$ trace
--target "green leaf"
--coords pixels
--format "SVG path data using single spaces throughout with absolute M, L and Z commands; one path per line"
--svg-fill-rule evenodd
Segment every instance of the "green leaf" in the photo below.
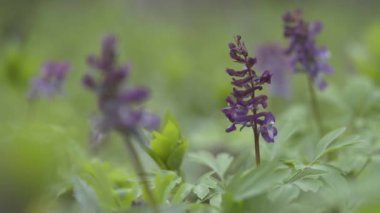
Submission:
M 216 170 L 217 174 L 221 177 L 224 177 L 225 173 L 229 167 L 233 160 L 233 157 L 230 155 L 226 153 L 222 153 L 217 155 L 216 160 L 217 167 L 218 169 Z
M 220 178 L 222 180 L 224 180 L 224 177 L 225 173 L 229 167 L 233 160 L 233 157 L 226 153 L 222 153 L 217 155 L 216 158 L 210 153 L 205 151 L 201 151 L 197 153 L 193 153 L 189 154 L 190 159 L 206 166 L 213 170 Z
M 222 198 L 222 193 L 217 193 L 217 194 L 213 196 L 210 200 L 210 205 L 217 207 L 220 207 L 221 206 Z
M 179 184 L 181 182 L 181 178 L 177 176 L 177 174 L 173 172 L 168 171 L 165 171 L 157 173 L 154 179 L 155 189 L 154 187 L 153 192 L 155 196 L 157 202 L 162 204 L 169 200 L 171 193 L 175 186 Z
M 318 165 L 313 165 L 312 168 L 323 170 L 327 173 L 320 177 L 322 177 L 324 183 L 325 182 L 333 191 L 342 190 L 340 189 L 346 190 L 346 193 L 349 194 L 350 188 L 348 180 L 345 178 L 341 169 L 336 167 L 329 164 L 316 164 Z
M 218 187 L 218 180 L 213 177 L 214 172 L 209 172 L 205 174 L 199 179 L 199 183 L 205 184 L 206 185 L 210 188 L 215 189 Z
M 287 179 L 285 182 L 288 183 L 294 182 L 301 179 L 306 178 L 319 177 L 326 173 L 326 171 L 312 168 L 310 167 L 304 167 L 304 168 L 297 170 L 294 175 Z
M 173 196 L 172 201 L 173 204 L 179 204 L 184 201 L 186 197 L 190 194 L 194 187 L 192 184 L 186 183 L 182 183 L 184 184 L 181 184 L 179 188 L 178 188 Z
M 273 201 L 274 202 L 280 202 L 289 203 L 295 199 L 299 196 L 300 192 L 299 188 L 291 184 L 285 184 L 277 187 L 270 191 L 268 195 L 269 199 Z
M 363 140 L 358 136 L 353 136 L 351 137 L 334 143 L 330 146 L 329 146 L 325 152 L 325 153 L 341 149 L 342 148 L 343 148 L 357 144 Z
M 236 200 L 240 200 L 250 198 L 266 192 L 274 185 L 278 183 L 282 182 L 286 175 L 287 174 L 281 171 L 276 171 L 276 167 L 271 164 L 266 164 L 268 165 L 263 165 L 257 168 L 244 172 L 245 173 L 236 174 L 227 187 L 227 191 L 231 192 Z
M 210 194 L 210 189 L 212 189 L 214 191 L 218 191 L 215 189 L 218 189 L 218 181 L 213 177 L 212 176 L 215 172 L 212 171 L 205 174 L 198 180 L 199 184 L 197 184 L 194 188 L 194 192 L 198 197 L 198 198 L 202 200 L 207 198 L 205 197 Z
M 97 196 L 99 199 L 99 203 L 104 207 L 108 208 L 113 209 L 117 208 L 117 203 L 114 198 L 114 194 L 112 184 L 110 180 L 107 176 L 107 174 L 110 170 L 110 166 L 108 163 L 104 163 L 96 161 L 95 161 L 85 165 L 83 170 L 81 173 L 81 178 L 87 182 L 95 191 Z
M 233 195 L 231 193 L 227 192 L 223 194 L 222 201 L 222 208 L 224 211 L 222 212 L 234 212 L 238 213 L 243 212 L 243 209 L 244 205 L 243 201 L 238 200 L 240 201 L 235 200 Z
M 169 156 L 166 163 L 168 169 L 173 170 L 177 170 L 181 167 L 182 161 L 188 146 L 188 142 L 187 140 L 183 140 L 183 142 L 179 144 L 175 147 L 173 151 Z
M 301 190 L 305 192 L 316 192 L 323 186 L 323 182 L 319 178 L 326 173 L 326 171 L 312 168 L 308 167 L 304 168 L 296 171 L 294 175 L 287 180 L 277 186 L 268 193 L 268 196 L 272 203 L 282 204 L 288 207 L 289 205 L 294 204 L 293 200 L 297 199 L 301 192 Z
M 166 159 L 164 160 L 165 162 L 174 146 L 178 143 L 179 135 L 179 129 L 171 122 L 167 122 L 169 123 L 166 123 L 162 131 L 163 132 L 153 132 L 153 139 L 150 144 L 152 149 L 161 159 Z
M 110 164 L 106 162 L 94 161 L 84 165 L 80 174 L 80 177 L 88 184 L 92 187 L 95 192 L 98 199 L 98 202 L 103 208 L 111 210 L 117 210 L 130 207 L 134 196 L 136 195 L 134 190 L 135 184 L 130 181 L 123 169 L 112 168 Z
M 317 192 L 319 188 L 323 186 L 323 182 L 318 179 L 308 178 L 304 178 L 299 180 L 298 180 L 293 183 L 294 184 L 298 187 L 303 191 L 307 192 L 311 191 L 312 192 Z
M 277 157 L 279 157 L 280 153 L 285 151 L 287 147 L 286 148 L 287 143 L 286 143 L 293 134 L 299 130 L 299 122 L 295 122 L 290 119 L 288 119 L 283 125 L 278 128 L 281 129 L 281 130 L 277 136 L 276 135 L 276 140 L 274 144 L 269 144 L 274 147 L 273 148 L 270 154 L 271 156 L 271 160 L 273 160 Z
M 203 200 L 208 194 L 210 192 L 209 187 L 209 186 L 203 183 L 199 183 L 201 184 L 196 185 L 193 190 L 195 194 L 196 194 L 199 199 Z
M 96 194 L 94 190 L 83 180 L 79 178 L 75 178 L 73 183 L 74 187 L 74 196 L 81 208 L 83 213 L 102 213 L 104 212 L 100 206 L 99 206 Z
M 135 198 L 136 196 L 135 190 L 130 188 L 120 188 L 114 190 L 114 197 L 117 197 L 118 203 L 120 204 L 120 208 L 126 208 L 131 206 L 131 204 Z
M 340 128 L 330 132 L 323 137 L 317 144 L 316 149 L 316 158 L 315 156 L 314 161 L 320 158 L 324 153 L 330 144 L 346 130 L 346 127 L 341 127 L 343 128 Z
M 153 138 L 150 144 L 151 150 L 149 150 L 149 153 L 161 168 L 161 169 L 165 169 L 169 170 L 178 171 L 182 163 L 184 155 L 187 149 L 188 145 L 187 140 L 183 139 L 181 135 L 180 130 L 178 126 L 171 116 L 167 116 L 166 120 L 160 131 L 161 132 L 153 132 Z

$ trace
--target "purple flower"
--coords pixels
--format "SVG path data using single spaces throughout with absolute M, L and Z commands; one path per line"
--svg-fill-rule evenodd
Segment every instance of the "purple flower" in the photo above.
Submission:
M 123 134 L 127 134 L 131 132 L 135 132 L 138 128 L 155 129 L 159 126 L 159 118 L 155 115 L 144 110 L 144 108 L 140 105 L 149 98 L 149 90 L 142 86 L 124 86 L 124 82 L 127 80 L 130 70 L 129 65 L 118 65 L 116 58 L 116 37 L 109 35 L 103 39 L 101 52 L 99 57 L 92 55 L 88 57 L 87 62 L 90 67 L 98 71 L 98 78 L 92 75 L 87 74 L 83 77 L 82 81 L 85 86 L 96 93 L 98 101 L 98 106 L 103 116 L 101 120 L 103 132 L 108 129 L 114 129 L 123 133 Z
M 272 93 L 283 97 L 288 97 L 290 92 L 290 88 L 289 84 L 291 75 L 290 57 L 285 54 L 285 50 L 278 44 L 274 43 L 268 43 L 264 44 L 257 48 L 256 55 L 258 60 L 257 67 L 261 70 L 269 70 L 273 73 L 272 80 L 273 84 L 270 84 L 270 88 Z
M 291 58 L 291 64 L 294 69 L 296 69 L 296 65 L 300 64 L 314 82 L 320 89 L 324 89 L 326 87 L 326 83 L 321 77 L 321 73 L 332 73 L 333 71 L 332 67 L 326 62 L 329 57 L 329 50 L 325 47 L 319 47 L 316 45 L 315 38 L 318 33 L 322 30 L 322 22 L 315 22 L 309 23 L 303 20 L 303 15 L 301 10 L 296 10 L 294 11 L 285 13 L 283 17 L 284 25 L 284 35 L 289 41 L 289 45 L 286 52 Z
M 271 112 L 258 112 L 267 107 L 267 96 L 257 94 L 262 88 L 264 84 L 270 84 L 271 82 L 272 75 L 269 71 L 265 71 L 259 76 L 252 68 L 257 62 L 256 58 L 249 57 L 245 45 L 241 40 L 241 36 L 236 36 L 235 43 L 229 43 L 230 56 L 234 61 L 245 66 L 240 70 L 236 70 L 229 68 L 226 69 L 227 74 L 232 77 L 233 93 L 225 99 L 228 105 L 229 106 L 221 110 L 232 124 L 226 129 L 226 132 L 230 132 L 236 130 L 236 126 L 240 125 L 242 130 L 245 127 L 249 127 L 256 128 L 256 131 L 260 132 L 263 138 L 268 142 L 274 142 L 274 138 L 277 134 L 277 130 L 274 126 L 275 118 Z
M 54 95 L 62 92 L 62 88 L 64 81 L 66 73 L 70 70 L 70 64 L 66 62 L 53 61 L 49 61 L 42 64 L 41 71 L 39 76 L 32 79 L 30 83 L 30 89 L 28 93 L 28 99 L 33 100 L 37 98 L 42 95 L 45 95 L 50 97 Z

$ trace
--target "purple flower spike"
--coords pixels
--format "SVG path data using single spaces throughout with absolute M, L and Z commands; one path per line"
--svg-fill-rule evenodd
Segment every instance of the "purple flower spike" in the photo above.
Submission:
M 320 77 L 323 72 L 328 74 L 333 72 L 332 67 L 326 62 L 329 56 L 329 52 L 326 47 L 317 47 L 315 40 L 316 35 L 321 32 L 322 28 L 322 22 L 317 22 L 309 23 L 303 20 L 303 15 L 301 10 L 296 10 L 291 12 L 287 12 L 283 17 L 284 25 L 284 35 L 289 41 L 289 45 L 285 52 L 291 57 L 291 65 L 295 71 L 297 64 L 300 64 L 314 82 L 322 91 L 326 86 L 326 82 Z
M 33 100 L 37 98 L 42 95 L 45 95 L 50 97 L 56 94 L 61 94 L 64 81 L 66 74 L 70 69 L 70 64 L 66 62 L 48 61 L 43 64 L 41 68 L 40 76 L 36 77 L 31 80 L 31 84 L 30 89 L 28 95 L 28 100 Z
M 272 113 L 268 112 L 259 112 L 267 107 L 267 101 L 268 97 L 265 95 L 260 95 L 256 93 L 262 89 L 263 85 L 271 83 L 272 75 L 269 71 L 265 71 L 259 76 L 252 68 L 257 62 L 256 58 L 249 57 L 245 45 L 241 40 L 241 36 L 236 36 L 235 43 L 229 43 L 230 57 L 236 62 L 243 65 L 243 70 L 236 70 L 229 68 L 226 69 L 226 73 L 232 77 L 233 92 L 226 100 L 228 107 L 224 108 L 222 111 L 231 123 L 231 124 L 226 130 L 226 132 L 231 132 L 236 130 L 236 126 L 240 124 L 242 130 L 245 127 L 257 128 L 253 130 L 259 132 L 267 142 L 274 142 L 274 138 L 277 134 L 277 130 L 274 126 L 275 119 Z
M 148 99 L 150 94 L 147 88 L 140 86 L 131 86 L 123 87 L 124 83 L 128 76 L 130 69 L 128 65 L 119 65 L 116 60 L 116 39 L 113 35 L 108 35 L 103 39 L 101 52 L 99 57 L 93 55 L 88 57 L 87 62 L 88 65 L 99 72 L 100 78 L 98 79 L 91 75 L 87 74 L 83 76 L 82 83 L 88 88 L 95 92 L 97 96 L 99 108 L 102 114 L 102 119 L 98 119 L 102 122 L 103 129 L 114 129 L 124 134 L 128 134 L 132 132 L 136 132 L 137 128 L 156 129 L 159 127 L 159 118 L 155 115 L 144 110 L 141 104 Z
M 270 79 L 274 82 L 270 86 L 271 92 L 276 95 L 283 97 L 288 97 L 290 92 L 290 87 L 289 85 L 291 74 L 290 58 L 285 54 L 285 50 L 278 44 L 274 43 L 268 43 L 264 44 L 257 48 L 256 53 L 258 59 L 258 63 L 257 65 L 260 70 L 269 70 L 273 73 L 273 77 Z

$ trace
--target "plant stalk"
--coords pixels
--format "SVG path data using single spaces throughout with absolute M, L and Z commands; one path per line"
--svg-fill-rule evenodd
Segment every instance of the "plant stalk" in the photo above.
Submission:
M 149 200 L 155 213 L 159 213 L 160 212 L 158 207 L 157 202 L 152 191 L 149 186 L 148 181 L 146 178 L 146 173 L 142 163 L 139 157 L 136 149 L 130 140 L 126 140 L 125 143 L 127 149 L 129 150 L 132 155 L 132 159 L 134 162 L 134 166 L 141 182 L 147 194 Z
M 258 167 L 260 164 L 261 159 L 260 155 L 260 151 L 259 136 L 258 127 L 256 122 L 255 121 L 252 127 L 253 129 L 254 138 L 255 156 L 256 166 Z M 249 69 L 249 76 L 252 77 L 254 76 L 253 71 L 254 70 Z M 254 108 L 252 109 L 253 115 L 256 115 L 257 111 L 258 110 Z M 253 91 L 251 97 L 253 100 L 255 97 L 255 91 Z M 254 86 L 255 86 L 253 82 L 251 82 L 251 87 L 254 88 Z M 247 61 L 247 57 L 245 57 L 245 61 Z
M 258 167 L 260 164 L 260 153 L 259 134 L 257 127 L 257 124 L 255 123 L 253 128 L 254 138 L 255 150 L 255 154 L 256 166 Z
M 321 118 L 321 116 L 317 99 L 315 89 L 313 85 L 312 79 L 309 76 L 308 79 L 308 84 L 310 96 L 311 101 L 311 105 L 313 113 L 314 119 L 316 123 L 319 135 L 322 136 L 324 132 L 323 129 Z
M 260 152 L 260 146 L 259 139 L 260 139 L 258 130 L 258 126 L 256 122 L 254 122 L 253 129 L 254 138 L 255 154 L 256 167 L 258 167 L 259 166 L 261 161 Z M 257 109 L 253 108 L 253 115 L 256 115 L 257 111 Z M 252 97 L 253 100 L 255 97 L 255 92 L 253 91 L 251 98 Z M 253 87 L 254 87 L 253 83 L 252 86 Z

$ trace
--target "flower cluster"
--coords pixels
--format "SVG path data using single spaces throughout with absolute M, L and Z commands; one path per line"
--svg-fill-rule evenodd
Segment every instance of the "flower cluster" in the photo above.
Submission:
M 95 76 L 87 74 L 83 77 L 83 84 L 97 94 L 98 107 L 103 115 L 100 122 L 103 129 L 107 130 L 111 128 L 124 133 L 129 133 L 141 127 L 148 129 L 154 129 L 158 127 L 159 123 L 159 118 L 153 114 L 146 111 L 142 108 L 141 104 L 149 98 L 149 91 L 146 87 L 138 86 L 133 87 L 131 86 L 124 87 L 123 83 L 127 78 L 130 70 L 128 65 L 118 65 L 116 58 L 116 37 L 109 35 L 103 39 L 100 57 L 92 56 L 94 55 L 89 56 L 87 62 L 90 67 L 98 71 L 99 77 L 95 79 Z
M 270 88 L 272 93 L 284 97 L 288 97 L 290 93 L 290 86 L 289 84 L 291 75 L 292 75 L 289 57 L 284 53 L 284 49 L 279 44 L 275 43 L 267 43 L 260 46 L 256 49 L 256 56 L 258 61 L 257 66 L 260 70 L 270 70 L 273 75 L 271 81 Z
M 69 63 L 65 62 L 53 61 L 49 61 L 42 64 L 40 76 L 36 77 L 31 80 L 31 84 L 30 89 L 28 93 L 28 99 L 33 100 L 37 98 L 41 95 L 46 95 L 50 97 L 51 96 L 62 92 L 62 88 L 66 74 L 69 71 L 70 67 Z
M 331 73 L 334 71 L 331 67 L 327 62 L 329 55 L 329 50 L 325 47 L 317 47 L 315 40 L 316 35 L 321 32 L 322 26 L 322 22 L 316 22 L 308 23 L 303 20 L 303 14 L 301 10 L 297 10 L 285 13 L 283 17 L 284 27 L 284 35 L 289 41 L 289 45 L 285 53 L 291 56 L 291 65 L 295 68 L 296 64 L 299 63 L 318 87 L 323 90 L 326 86 L 326 82 L 321 78 L 321 72 L 327 73 Z
M 235 43 L 229 43 L 230 57 L 236 62 L 245 66 L 242 70 L 236 70 L 229 68 L 225 70 L 232 78 L 233 91 L 231 95 L 227 97 L 226 101 L 229 105 L 222 110 L 225 115 L 232 124 L 225 131 L 230 132 L 236 130 L 236 125 L 242 125 L 241 129 L 245 127 L 250 127 L 254 128 L 254 131 L 259 131 L 264 139 L 268 142 L 274 142 L 274 138 L 277 134 L 277 130 L 274 126 L 275 118 L 271 112 L 259 112 L 260 107 L 264 109 L 267 107 L 267 95 L 257 95 L 256 92 L 262 89 L 264 84 L 270 84 L 272 75 L 269 71 L 264 71 L 259 77 L 253 69 L 253 67 L 256 63 L 256 59 L 248 56 L 248 53 L 244 43 L 241 40 L 241 36 L 236 36 Z

